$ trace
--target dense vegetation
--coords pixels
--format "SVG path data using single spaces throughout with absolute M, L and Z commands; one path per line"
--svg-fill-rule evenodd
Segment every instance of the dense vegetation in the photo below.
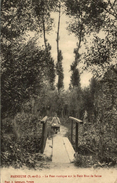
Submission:
M 116 0 L 112 2 L 109 0 L 81 0 L 83 1 L 64 0 L 58 1 L 48 0 L 21 0 L 23 1 L 10 0 L 12 1 L 2 0 L 1 19 L 1 56 L 2 60 L 1 67 L 1 92 L 2 96 L 1 101 L 1 130 L 2 144 L 1 148 L 2 156 L 2 165 L 20 167 L 22 166 L 35 167 L 37 162 L 44 158 L 40 153 L 41 136 L 42 128 L 40 121 L 45 115 L 52 117 L 54 111 L 56 111 L 61 119 L 67 120 L 70 115 L 78 118 L 91 125 L 88 129 L 84 123 L 83 131 L 80 131 L 81 135 L 79 151 L 86 147 L 96 154 L 100 162 L 113 162 L 113 166 L 117 162 L 115 154 L 117 153 L 117 126 L 116 122 L 117 110 L 117 67 L 116 63 L 117 51 L 117 4 Z M 59 47 L 60 38 L 59 36 L 61 29 L 60 25 L 61 13 L 65 13 L 70 19 L 68 27 L 68 31 L 74 34 L 78 39 L 77 47 L 74 50 L 74 60 L 70 67 L 71 75 L 71 79 L 69 83 L 69 89 L 64 92 L 64 74 L 62 64 L 64 60 L 62 52 Z M 47 39 L 47 34 L 52 30 L 54 21 L 51 17 L 52 12 L 58 12 L 57 45 L 57 57 L 55 61 L 52 57 L 51 46 Z M 80 81 L 80 64 L 82 64 L 82 71 L 90 69 L 93 74 L 89 87 L 82 89 Z M 92 37 L 90 46 L 86 39 L 91 36 Z M 82 46 L 85 46 L 85 52 L 81 53 Z M 55 76 L 58 76 L 57 84 L 55 84 Z M 104 34 L 103 39 L 99 34 Z M 43 45 L 40 43 L 43 37 Z M 30 36 L 31 32 L 34 36 Z M 79 156 L 78 161 L 79 164 Z

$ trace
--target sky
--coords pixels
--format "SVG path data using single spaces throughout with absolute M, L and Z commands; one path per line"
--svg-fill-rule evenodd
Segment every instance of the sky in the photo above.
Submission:
M 63 62 L 62 60 L 63 65 L 64 75 L 64 86 L 65 90 L 68 89 L 70 82 L 70 78 L 71 74 L 70 70 L 70 66 L 74 60 L 74 54 L 73 52 L 75 47 L 76 49 L 76 44 L 78 40 L 75 36 L 74 34 L 70 34 L 66 28 L 67 28 L 67 22 L 68 22 L 70 18 L 63 14 L 61 17 L 60 28 L 60 36 L 59 47 L 62 51 L 63 57 Z M 49 43 L 51 44 L 52 48 L 52 52 L 51 52 L 54 59 L 55 60 L 57 60 L 57 45 L 56 41 L 57 33 L 58 13 L 52 13 L 52 18 L 54 18 L 54 27 L 52 31 L 50 31 L 49 35 L 47 37 Z M 85 71 L 81 76 L 81 86 L 84 87 L 89 85 L 89 80 L 91 79 L 92 75 L 92 74 Z M 83 51 L 82 49 L 81 52 Z

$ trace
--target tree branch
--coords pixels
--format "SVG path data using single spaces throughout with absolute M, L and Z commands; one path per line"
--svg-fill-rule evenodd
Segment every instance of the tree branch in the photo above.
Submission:
M 110 0 L 108 0 L 108 2 L 111 8 L 110 8 L 114 13 L 114 15 L 111 11 L 111 15 L 112 13 L 115 17 L 116 19 L 117 17 L 117 15 L 114 9 L 114 5 L 111 4 Z M 114 4 L 116 2 L 115 0 Z
M 115 0 L 112 6 L 114 6 L 116 1 L 117 0 Z
M 116 19 L 117 17 L 117 15 L 113 14 L 114 13 L 108 10 L 108 9 L 103 7 L 104 10 L 111 15 Z
M 80 48 L 82 36 L 82 30 L 83 30 L 81 25 L 81 28 L 79 38 L 78 51 L 78 53 Z

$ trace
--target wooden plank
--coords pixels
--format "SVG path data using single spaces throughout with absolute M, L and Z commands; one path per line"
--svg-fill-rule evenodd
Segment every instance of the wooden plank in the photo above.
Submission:
M 82 123 L 84 121 L 81 120 L 70 116 L 69 118 L 73 120 L 77 123 Z
M 68 138 L 67 137 L 63 137 L 63 139 L 67 153 L 70 160 L 70 162 L 74 162 L 74 158 L 75 160 L 74 156 L 75 152 Z
M 57 134 L 54 138 L 53 136 L 53 153 L 52 162 L 57 163 L 64 163 L 62 164 L 66 163 L 70 163 L 70 162 L 66 149 L 63 141 L 63 137 L 58 135 Z

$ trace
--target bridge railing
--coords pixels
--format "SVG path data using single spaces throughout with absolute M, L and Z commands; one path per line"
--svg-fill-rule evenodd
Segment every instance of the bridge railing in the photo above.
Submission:
M 44 151 L 45 145 L 46 145 L 47 135 L 47 118 L 49 117 L 46 116 L 41 120 L 42 126 L 43 124 L 42 129 L 42 134 L 41 147 L 41 153 L 45 152 Z
M 69 118 L 71 119 L 71 142 L 73 145 L 73 137 L 75 134 L 75 150 L 77 153 L 78 149 L 78 131 L 79 123 L 81 123 L 82 125 L 83 121 L 81 120 L 70 116 Z M 74 122 L 75 124 L 75 133 L 74 135 L 73 128 L 74 130 L 73 124 Z

